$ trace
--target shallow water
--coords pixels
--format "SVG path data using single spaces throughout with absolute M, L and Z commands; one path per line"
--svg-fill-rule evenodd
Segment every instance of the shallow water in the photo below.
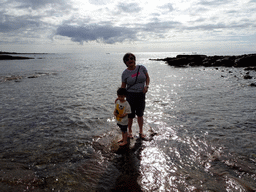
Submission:
M 145 115 L 145 131 L 148 138 L 144 141 L 138 139 L 138 127 L 135 119 L 133 131 L 135 136 L 128 148 L 119 148 L 116 142 L 121 135 L 112 115 L 114 98 L 116 98 L 116 90 L 121 80 L 120 76 L 125 67 L 122 63 L 122 54 L 54 54 L 35 56 L 43 59 L 20 61 L 1 61 L 0 84 L 0 127 L 1 131 L 0 150 L 0 188 L 4 191 L 118 191 L 122 190 L 131 191 L 256 191 L 256 185 L 256 119 L 255 87 L 249 87 L 250 82 L 255 82 L 256 72 L 249 72 L 255 79 L 247 80 L 243 79 L 244 69 L 228 68 L 173 68 L 162 62 L 150 61 L 149 58 L 163 58 L 172 53 L 137 53 L 137 63 L 145 65 L 149 72 L 151 79 L 150 89 L 147 95 L 147 105 Z

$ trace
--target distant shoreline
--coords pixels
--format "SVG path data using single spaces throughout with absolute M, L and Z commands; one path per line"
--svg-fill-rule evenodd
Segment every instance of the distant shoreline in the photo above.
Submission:
M 24 53 L 10 52 L 6 52 L 0 51 L 0 55 L 4 54 L 9 55 L 13 54 L 17 55 L 15 54 L 20 54 L 24 55 L 25 54 L 49 54 L 47 53 Z
M 34 54 L 38 54 L 36 55 L 41 54 L 48 54 L 46 53 L 25 53 L 9 52 L 4 52 L 0 51 L 0 60 L 19 60 L 32 59 L 36 59 L 32 57 L 16 56 L 12 56 L 15 55 L 23 55 L 30 54 L 28 55 Z

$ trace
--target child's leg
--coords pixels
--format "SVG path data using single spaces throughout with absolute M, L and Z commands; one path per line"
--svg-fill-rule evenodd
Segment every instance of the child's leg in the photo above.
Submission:
M 123 125 L 117 124 L 122 132 L 122 134 L 124 130 L 125 131 L 126 130 L 127 132 L 127 127 L 126 129 Z M 118 143 L 123 142 L 123 137 L 122 135 L 122 139 L 121 139 L 117 141 Z

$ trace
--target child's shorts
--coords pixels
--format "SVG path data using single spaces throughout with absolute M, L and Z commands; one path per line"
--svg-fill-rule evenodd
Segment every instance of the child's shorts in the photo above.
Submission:
M 128 125 L 123 125 L 117 124 L 120 128 L 123 133 L 126 133 L 127 131 L 127 129 Z

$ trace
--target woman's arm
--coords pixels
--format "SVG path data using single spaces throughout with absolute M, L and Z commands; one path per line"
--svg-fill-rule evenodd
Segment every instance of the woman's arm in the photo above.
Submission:
M 126 88 L 126 84 L 127 83 L 123 82 L 122 81 L 121 88 Z
M 146 93 L 148 91 L 150 80 L 149 74 L 147 73 L 145 74 L 146 78 L 146 86 L 144 88 L 143 93 Z

